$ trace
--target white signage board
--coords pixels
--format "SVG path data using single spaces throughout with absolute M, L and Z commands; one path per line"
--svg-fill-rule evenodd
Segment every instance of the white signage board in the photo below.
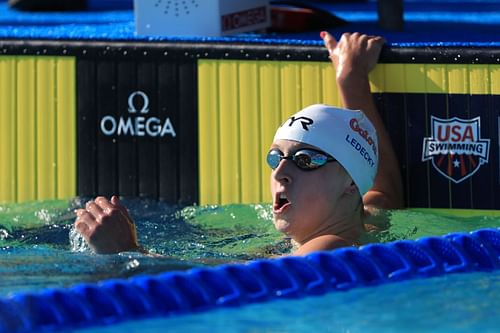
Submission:
M 270 26 L 270 9 L 269 0 L 134 0 L 134 8 L 136 31 L 137 35 L 156 36 L 220 36 L 263 29 Z

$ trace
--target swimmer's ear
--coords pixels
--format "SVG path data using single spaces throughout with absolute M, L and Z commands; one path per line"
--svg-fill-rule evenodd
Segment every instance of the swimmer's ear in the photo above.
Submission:
M 350 180 L 350 185 L 347 186 L 344 192 L 345 194 L 349 195 L 353 195 L 359 193 L 359 191 L 357 185 L 353 182 L 355 181 Z

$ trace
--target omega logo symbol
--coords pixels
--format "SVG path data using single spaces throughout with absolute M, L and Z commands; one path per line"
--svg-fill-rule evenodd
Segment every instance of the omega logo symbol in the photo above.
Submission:
M 128 112 L 131 113 L 137 113 L 137 110 L 134 103 L 134 99 L 136 96 L 140 96 L 142 98 L 143 102 L 142 108 L 139 112 L 142 114 L 147 114 L 149 111 L 149 99 L 147 95 L 143 92 L 141 91 L 138 91 L 131 93 L 128 99 Z
M 101 132 L 107 136 L 136 136 L 141 137 L 145 136 L 154 137 L 163 137 L 169 134 L 172 138 L 176 138 L 176 132 L 169 118 L 163 120 L 155 116 L 149 117 L 144 116 L 149 113 L 149 97 L 144 91 L 135 91 L 128 96 L 128 117 L 119 117 L 117 120 L 114 116 L 108 115 L 104 116 L 101 120 L 100 125 Z M 140 103 L 142 99 L 142 104 Z

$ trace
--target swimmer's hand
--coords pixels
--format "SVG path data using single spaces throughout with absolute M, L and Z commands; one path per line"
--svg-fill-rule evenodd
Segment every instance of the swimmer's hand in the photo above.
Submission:
M 108 254 L 117 253 L 125 251 L 141 251 L 137 241 L 136 231 L 134 223 L 127 210 L 120 202 L 117 196 L 113 196 L 110 201 L 104 197 L 99 197 L 86 203 L 85 209 L 77 209 L 75 212 L 77 216 L 75 223 L 75 228 L 84 238 L 94 252 L 101 254 Z
M 344 33 L 338 42 L 329 32 L 323 31 L 320 35 L 329 53 L 330 58 L 336 70 L 337 80 L 345 80 L 353 78 L 367 78 L 370 71 L 374 68 L 377 63 L 380 52 L 385 42 L 384 38 L 380 36 L 374 36 L 357 33 Z

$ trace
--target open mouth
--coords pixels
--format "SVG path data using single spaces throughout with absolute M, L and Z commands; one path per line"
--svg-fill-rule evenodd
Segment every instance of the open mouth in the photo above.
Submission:
M 276 212 L 282 211 L 284 207 L 290 203 L 285 193 L 280 193 L 275 200 L 274 209 L 275 213 Z

